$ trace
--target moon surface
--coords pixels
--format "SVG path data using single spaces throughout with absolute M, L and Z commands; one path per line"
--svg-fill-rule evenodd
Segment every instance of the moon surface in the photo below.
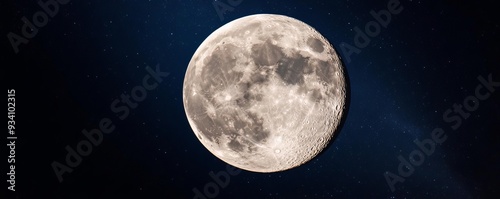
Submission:
M 224 25 L 208 36 L 194 53 L 186 71 L 183 88 L 183 104 L 189 123 L 200 142 L 214 155 L 228 164 L 249 171 L 266 173 L 287 170 L 301 165 L 312 159 L 325 148 L 332 139 L 334 132 L 339 126 L 346 107 L 346 73 L 338 55 L 329 42 L 312 27 L 296 19 L 282 15 L 266 14 L 259 14 L 239 18 Z

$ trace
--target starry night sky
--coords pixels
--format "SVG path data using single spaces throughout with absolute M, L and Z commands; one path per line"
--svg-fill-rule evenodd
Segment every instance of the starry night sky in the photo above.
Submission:
M 283 172 L 265 174 L 243 171 L 231 177 L 227 187 L 218 189 L 217 198 L 490 198 L 500 194 L 500 85 L 492 92 L 483 86 L 481 93 L 491 93 L 487 99 L 478 101 L 477 108 L 453 130 L 456 121 L 444 121 L 443 114 L 464 102 L 468 96 L 474 96 L 477 85 L 482 85 L 479 76 L 487 80 L 490 73 L 493 81 L 500 82 L 499 58 L 500 48 L 497 39 L 500 25 L 496 7 L 492 2 L 400 0 L 401 13 L 392 15 L 390 23 L 375 36 L 370 38 L 370 44 L 350 56 L 340 49 L 347 44 L 355 47 L 356 26 L 362 30 L 374 19 L 370 12 L 387 9 L 388 0 L 367 1 L 351 0 L 321 1 L 260 1 L 242 0 L 237 6 L 234 1 L 220 0 L 217 5 L 227 5 L 232 9 L 219 16 L 212 0 L 154 1 L 71 1 L 64 5 L 60 4 L 59 9 L 28 43 L 19 45 L 19 52 L 15 53 L 6 35 L 11 32 L 22 36 L 23 16 L 32 21 L 32 15 L 43 9 L 34 1 L 10 1 L 0 2 L 2 17 L 1 61 L 7 89 L 16 89 L 16 192 L 7 191 L 6 174 L 2 179 L 8 198 L 195 198 L 194 188 L 203 192 L 204 186 L 214 181 L 208 173 L 225 171 L 227 164 L 213 156 L 196 138 L 187 122 L 182 102 L 182 83 L 187 66 L 196 49 L 209 34 L 229 21 L 252 14 L 266 13 L 286 15 L 300 20 L 313 27 L 333 44 L 345 64 L 350 84 L 350 106 L 340 133 L 324 152 L 303 166 Z M 70 172 L 63 175 L 63 181 L 59 182 L 51 165 L 56 161 L 65 164 L 66 146 L 74 147 L 85 138 L 81 131 L 98 128 L 102 118 L 109 118 L 115 127 L 114 132 L 103 135 L 103 141 Z M 433 153 L 425 158 L 403 182 L 397 182 L 392 192 L 384 176 L 388 172 L 398 175 L 399 155 L 407 160 L 410 153 L 419 148 L 413 141 L 430 139 L 435 128 L 442 128 L 446 140 L 441 144 L 437 144 Z M 134 109 L 130 108 L 128 116 L 121 121 L 109 106 L 123 94 L 130 94 L 133 87 L 141 85 L 149 67 L 154 70 L 156 66 L 168 74 Z M 9 172 L 6 160 L 2 172 Z M 459 113 L 452 112 L 449 116 L 459 117 Z

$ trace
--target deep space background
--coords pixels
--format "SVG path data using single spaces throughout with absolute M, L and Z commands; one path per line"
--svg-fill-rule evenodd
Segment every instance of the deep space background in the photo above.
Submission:
M 260 1 L 244 0 L 220 18 L 211 0 L 163 1 L 159 0 L 69 1 L 27 44 L 20 44 L 19 53 L 15 53 L 6 36 L 10 31 L 21 35 L 22 17 L 30 19 L 40 8 L 35 1 L 9 1 L 1 1 L 1 61 L 3 82 L 7 89 L 16 88 L 16 192 L 7 191 L 6 175 L 2 174 L 3 188 L 8 198 L 61 198 L 68 199 L 99 198 L 194 198 L 193 188 L 200 189 L 214 180 L 207 173 L 224 171 L 227 164 L 212 155 L 196 138 L 187 121 L 182 102 L 182 88 L 185 71 L 194 52 L 208 35 L 227 22 L 247 15 L 263 13 L 280 14 L 296 18 L 312 26 L 334 46 L 344 62 L 350 83 L 350 106 L 340 133 L 325 151 L 305 165 L 287 171 L 267 174 L 244 171 L 230 178 L 229 186 L 219 189 L 218 198 L 494 198 L 500 194 L 500 88 L 478 106 L 456 131 L 450 129 L 451 124 L 443 120 L 443 113 L 473 94 L 479 82 L 477 77 L 492 74 L 493 80 L 500 81 L 498 32 L 500 26 L 497 6 L 491 1 L 432 1 L 400 0 L 403 11 L 393 16 L 390 23 L 358 54 L 352 54 L 349 63 L 339 47 L 342 42 L 354 45 L 354 27 L 362 28 L 373 19 L 369 11 L 387 9 L 387 0 L 368 1 L 350 0 L 320 1 Z M 63 182 L 59 182 L 51 166 L 54 161 L 64 163 L 67 145 L 73 147 L 84 138 L 81 130 L 97 128 L 102 117 L 109 117 L 116 127 L 71 173 L 64 174 Z M 448 138 L 402 183 L 397 183 L 395 192 L 391 191 L 384 177 L 386 170 L 397 174 L 398 155 L 406 156 L 417 147 L 412 140 L 430 138 L 432 129 L 442 127 Z M 157 66 L 169 74 L 124 120 L 119 120 L 110 109 L 110 104 L 123 93 L 129 93 L 133 87 L 140 84 L 147 73 L 145 66 Z M 2 173 L 8 172 L 6 161 L 8 151 L 3 141 Z

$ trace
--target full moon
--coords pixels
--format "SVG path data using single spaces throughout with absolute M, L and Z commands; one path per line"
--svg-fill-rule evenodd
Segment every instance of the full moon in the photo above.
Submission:
M 309 161 L 321 152 L 332 139 L 346 111 L 346 73 L 338 55 L 330 43 L 312 27 L 296 19 L 282 15 L 266 14 L 259 14 L 239 18 L 224 25 L 208 36 L 197 49 L 189 63 L 184 79 L 183 90 L 183 102 L 188 121 L 199 141 L 214 155 L 228 164 L 249 171 L 266 173 L 286 170 L 297 167 Z

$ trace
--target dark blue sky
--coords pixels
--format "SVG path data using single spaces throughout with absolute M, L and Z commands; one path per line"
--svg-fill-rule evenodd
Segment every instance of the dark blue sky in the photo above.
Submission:
M 484 100 L 478 100 L 478 108 L 453 131 L 457 118 L 443 120 L 443 114 L 476 93 L 477 86 L 482 85 L 479 76 L 499 82 L 498 57 L 499 49 L 497 41 L 499 26 L 493 3 L 400 0 L 401 12 L 392 15 L 391 20 L 358 54 L 347 55 L 341 51 L 342 42 L 355 47 L 356 27 L 365 30 L 365 25 L 374 20 L 369 11 L 386 10 L 389 0 L 371 1 L 244 1 L 234 6 L 224 0 L 219 1 L 232 8 L 220 18 L 211 0 L 158 1 L 71 1 L 60 8 L 28 43 L 19 45 L 19 52 L 15 53 L 7 37 L 2 38 L 2 63 L 6 71 L 7 87 L 16 89 L 18 142 L 16 193 L 8 192 L 15 198 L 133 198 L 194 198 L 193 188 L 201 190 L 213 180 L 208 173 L 224 171 L 227 165 L 204 148 L 194 135 L 187 121 L 182 104 L 182 83 L 187 66 L 196 49 L 207 36 L 225 23 L 243 16 L 262 13 L 281 14 L 296 18 L 312 26 L 332 43 L 344 61 L 350 82 L 350 104 L 348 114 L 339 135 L 322 154 L 303 166 L 284 172 L 265 174 L 244 171 L 230 178 L 230 182 L 215 195 L 219 198 L 490 198 L 498 194 L 499 167 L 500 87 L 491 92 L 484 85 L 480 93 L 492 93 Z M 116 130 L 103 136 L 103 141 L 59 182 L 51 166 L 54 161 L 65 163 L 67 145 L 73 147 L 86 138 L 80 131 L 98 128 L 102 118 L 111 118 Z M 434 128 L 442 128 L 446 140 L 424 159 L 404 181 L 396 183 L 392 192 L 384 176 L 387 171 L 398 175 L 399 155 L 409 161 L 409 154 L 419 147 L 413 141 L 431 139 Z M 142 85 L 148 66 L 154 69 L 156 65 L 168 75 L 121 121 L 109 106 L 123 94 L 129 94 L 135 86 Z M 17 2 L 9 1 L 1 4 L 5 15 L 1 28 L 3 36 L 11 32 L 22 36 L 23 15 L 31 20 L 34 13 L 43 9 L 34 1 Z M 448 117 L 461 115 L 454 112 Z M 8 163 L 3 169 L 8 173 Z

